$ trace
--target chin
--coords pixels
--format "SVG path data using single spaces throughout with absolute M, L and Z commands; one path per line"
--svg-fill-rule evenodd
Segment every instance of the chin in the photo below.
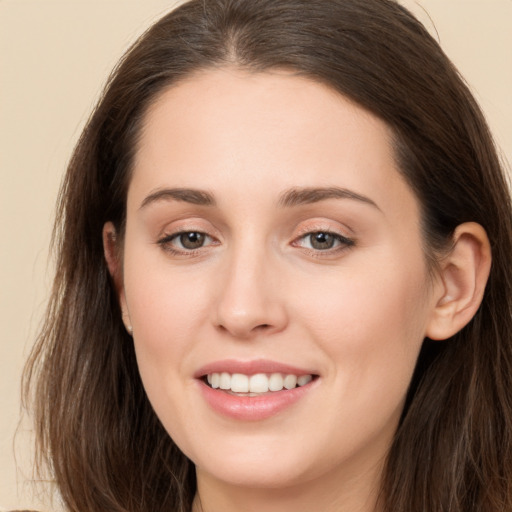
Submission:
M 211 445 L 196 458 L 192 453 L 190 458 L 196 464 L 197 472 L 228 485 L 246 488 L 255 488 L 282 489 L 296 486 L 313 480 L 333 470 L 331 459 L 328 454 L 303 441 L 299 444 L 292 438 L 287 441 L 281 437 L 271 439 L 255 436 L 241 436 L 237 439 L 231 438 L 230 442 L 215 442 L 210 440 Z
M 284 463 L 280 464 L 274 460 L 270 460 L 262 464 L 253 464 L 247 461 L 242 461 L 238 464 L 219 464 L 214 467 L 205 466 L 203 467 L 196 467 L 197 471 L 203 474 L 207 474 L 212 478 L 225 484 L 231 486 L 256 489 L 260 488 L 273 489 L 282 489 L 292 487 L 311 480 L 312 476 L 307 474 L 297 463 L 291 464 Z

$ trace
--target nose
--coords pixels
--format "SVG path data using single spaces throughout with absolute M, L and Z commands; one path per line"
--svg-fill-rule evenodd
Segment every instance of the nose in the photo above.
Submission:
M 283 284 L 279 279 L 279 272 L 261 250 L 256 253 L 249 251 L 239 251 L 239 254 L 233 257 L 222 276 L 218 276 L 222 279 L 215 310 L 215 323 L 217 328 L 239 339 L 249 339 L 263 333 L 270 334 L 280 332 L 286 327 L 288 320 L 283 291 Z

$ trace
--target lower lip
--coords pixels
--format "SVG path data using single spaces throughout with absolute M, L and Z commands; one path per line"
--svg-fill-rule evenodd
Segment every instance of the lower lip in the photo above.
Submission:
M 212 388 L 202 381 L 198 381 L 200 386 L 201 391 L 206 401 L 214 411 L 224 416 L 243 421 L 258 421 L 266 419 L 276 415 L 301 400 L 315 385 L 318 379 L 316 379 L 305 385 L 288 390 L 272 392 L 258 396 L 237 396 L 221 390 Z

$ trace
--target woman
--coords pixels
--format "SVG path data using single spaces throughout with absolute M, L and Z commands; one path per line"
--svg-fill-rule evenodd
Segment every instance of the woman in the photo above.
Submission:
M 59 268 L 45 326 L 27 368 L 27 386 L 34 386 L 40 462 L 49 464 L 68 510 L 184 511 L 277 510 L 367 511 L 512 510 L 511 389 L 511 206 L 504 176 L 482 114 L 452 65 L 426 31 L 406 10 L 391 0 L 364 0 L 210 0 L 189 2 L 159 21 L 133 46 L 116 69 L 75 150 L 62 191 L 56 231 Z

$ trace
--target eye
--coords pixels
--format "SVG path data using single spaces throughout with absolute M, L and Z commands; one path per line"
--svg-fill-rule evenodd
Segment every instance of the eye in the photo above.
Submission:
M 184 231 L 165 236 L 157 243 L 171 250 L 182 251 L 193 251 L 213 243 L 213 239 L 204 233 L 196 231 Z
M 326 251 L 340 247 L 353 246 L 355 242 L 339 234 L 326 231 L 318 231 L 309 233 L 299 238 L 296 244 L 307 249 L 311 249 L 317 251 Z
M 203 246 L 207 238 L 207 237 L 204 233 L 196 232 L 187 232 L 176 235 L 175 239 L 183 248 L 191 250 L 199 248 Z

